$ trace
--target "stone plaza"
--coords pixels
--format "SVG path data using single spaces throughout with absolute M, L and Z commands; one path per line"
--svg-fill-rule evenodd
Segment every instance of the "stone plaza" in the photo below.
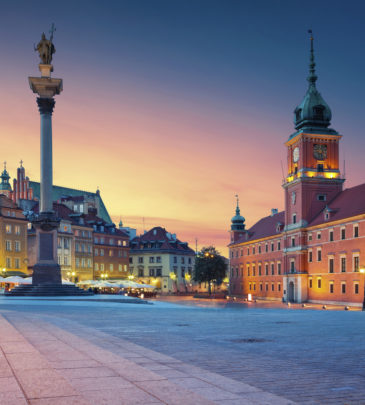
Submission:
M 106 296 L 65 299 L 59 298 L 0 298 L 0 348 L 0 404 L 60 405 L 65 404 L 232 404 L 365 404 L 365 342 L 363 338 L 365 332 L 364 311 L 325 311 L 284 307 L 270 308 L 257 305 L 198 300 L 166 302 L 156 301 L 143 302 L 119 296 Z

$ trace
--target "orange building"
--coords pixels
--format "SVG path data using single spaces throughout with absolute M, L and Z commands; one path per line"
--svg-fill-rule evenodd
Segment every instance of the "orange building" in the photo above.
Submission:
M 252 297 L 297 302 L 345 303 L 360 306 L 364 299 L 364 284 L 365 274 L 360 271 L 365 268 L 365 184 L 343 190 L 344 179 L 339 169 L 339 146 L 342 135 L 330 128 L 331 110 L 317 90 L 313 46 L 313 37 L 311 39 L 309 87 L 303 100 L 294 112 L 295 131 L 286 142 L 288 157 L 288 174 L 283 184 L 285 199 L 285 211 L 279 213 L 273 209 L 270 216 L 263 218 L 247 231 L 237 203 L 236 215 L 232 218 L 230 252 L 230 293 L 245 296 L 252 293 Z

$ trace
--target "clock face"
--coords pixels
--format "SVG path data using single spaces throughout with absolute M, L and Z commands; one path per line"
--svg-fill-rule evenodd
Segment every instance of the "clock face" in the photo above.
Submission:
M 319 144 L 314 144 L 313 151 L 313 155 L 315 159 L 320 160 L 325 160 L 327 156 L 327 145 Z
M 299 147 L 296 147 L 293 151 L 293 159 L 294 163 L 298 162 L 299 158 Z

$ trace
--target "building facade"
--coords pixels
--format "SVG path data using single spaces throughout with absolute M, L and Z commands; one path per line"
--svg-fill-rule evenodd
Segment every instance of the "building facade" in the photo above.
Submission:
M 168 232 L 163 227 L 156 227 L 130 241 L 130 272 L 132 277 L 138 282 L 153 285 L 163 293 L 186 292 L 192 291 L 193 286 L 192 282 L 192 278 L 195 256 L 195 252 L 190 248 L 186 242 L 182 242 L 176 238 L 176 235 Z
M 2 193 L 0 196 L 0 276 L 23 275 L 28 275 L 27 237 L 27 226 L 28 222 L 21 210 L 12 200 Z
M 365 273 L 361 273 L 360 269 L 365 267 L 365 184 L 344 190 L 343 185 L 345 180 L 340 170 L 339 157 L 340 142 L 342 135 L 330 127 L 331 110 L 316 88 L 316 80 L 313 45 L 313 38 L 311 38 L 310 60 L 307 92 L 302 102 L 294 111 L 295 132 L 286 141 L 288 173 L 283 185 L 285 202 L 285 211 L 279 212 L 274 209 L 270 215 L 262 219 L 246 231 L 244 218 L 240 216 L 238 202 L 236 215 L 232 218 L 230 252 L 230 293 L 240 295 L 296 302 L 342 303 L 360 305 L 364 298 L 364 283 Z

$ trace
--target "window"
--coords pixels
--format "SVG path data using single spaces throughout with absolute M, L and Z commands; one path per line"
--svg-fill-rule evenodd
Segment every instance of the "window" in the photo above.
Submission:
M 252 252 L 254 256 L 255 254 L 255 247 L 253 247 L 253 252 Z
M 248 264 L 247 267 L 247 276 L 250 276 L 250 268 Z
M 274 291 L 274 283 L 272 283 L 271 286 L 271 291 Z
M 156 277 L 162 277 L 162 270 L 163 269 L 160 268 L 156 269 Z
M 99 270 L 99 266 L 98 263 L 95 263 L 94 265 L 95 271 L 98 271 Z
M 271 266 L 271 275 L 274 275 L 274 263 L 272 263 Z
M 268 275 L 268 264 L 265 264 L 265 275 Z
M 14 266 L 16 269 L 20 269 L 20 260 L 19 258 L 15 258 L 14 261 L 15 266 L 14 264 Z
M 355 238 L 359 237 L 359 227 L 358 225 L 354 225 L 353 231 L 354 237 Z
M 261 276 L 262 274 L 262 267 L 260 263 L 258 266 L 258 275 Z
M 80 259 L 78 258 L 76 258 L 75 263 L 76 267 L 80 267 Z
M 324 171 L 324 167 L 323 164 L 317 164 L 317 171 L 319 172 L 323 172 Z
M 129 258 L 129 263 L 133 264 L 133 258 L 131 255 Z
M 177 263 L 177 258 L 176 255 L 173 259 L 173 263 Z M 232 258 L 233 256 L 233 250 L 232 252 Z
M 256 288 L 256 283 L 253 283 L 253 289 L 255 292 Z
M 322 253 L 321 248 L 318 248 L 317 251 L 317 260 L 319 263 L 322 259 Z
M 20 235 L 21 232 L 20 227 L 21 226 L 16 225 L 15 228 L 15 233 L 16 235 Z
M 11 262 L 11 258 L 7 257 L 6 260 L 6 266 L 7 268 L 11 268 L 12 267 Z
M 250 253 L 250 249 L 248 247 L 247 249 L 247 255 L 251 254 Z
M 312 241 L 312 234 L 310 234 L 312 233 L 308 234 L 308 241 Z
M 341 272 L 346 272 L 346 257 L 341 257 Z
M 341 293 L 344 294 L 346 293 L 346 282 L 341 282 Z
M 181 257 L 181 263 L 184 264 L 185 264 L 185 258 L 183 257 Z
M 279 240 L 277 244 L 277 249 L 280 250 L 281 250 L 281 243 Z
M 334 292 L 334 283 L 331 281 L 329 284 L 329 290 L 332 295 Z
M 268 245 L 266 242 L 265 248 L 265 252 L 268 252 Z
M 114 269 L 114 265 L 112 264 L 109 265 L 109 270 L 112 272 Z
M 310 278 L 309 281 L 309 288 L 312 288 L 312 278 Z
M 308 253 L 308 262 L 310 262 L 310 264 L 313 260 L 313 255 L 312 250 L 309 250 Z
M 274 249 L 274 244 L 272 241 L 271 246 L 271 250 L 273 253 Z
M 113 250 L 110 249 L 109 252 L 109 257 L 112 257 L 114 255 L 113 252 L 114 254 Z
M 143 257 L 138 257 L 138 263 L 143 264 Z
M 100 271 L 104 271 L 104 263 L 101 263 L 100 266 Z
M 261 245 L 259 245 L 258 248 L 258 253 L 261 254 Z
M 321 278 L 317 278 L 317 288 L 320 289 L 321 289 Z
M 265 283 L 265 290 L 268 291 L 268 283 Z
M 290 262 L 290 272 L 293 273 L 295 272 L 295 262 L 293 258 Z
M 82 258 L 81 261 L 81 267 L 84 268 L 86 267 L 86 263 L 85 258 Z
M 7 234 L 11 234 L 11 225 L 7 224 L 5 227 L 6 231 Z
M 12 249 L 12 245 L 10 240 L 6 240 L 6 251 L 11 251 Z
M 190 256 L 188 259 L 188 264 L 192 264 L 192 259 Z
M 97 255 L 98 257 L 98 249 L 96 248 L 94 253 L 96 257 Z
M 161 257 L 157 256 L 159 257 L 156 257 L 156 263 L 161 263 Z
M 260 283 L 260 291 L 263 291 L 263 285 L 264 284 Z
M 114 245 L 114 239 L 110 238 L 109 240 L 109 244 L 112 245 Z
M 296 224 L 297 217 L 296 214 L 293 214 L 292 219 L 292 223 L 295 224 Z
M 15 250 L 16 252 L 20 252 L 21 250 L 21 245 L 20 241 L 15 241 Z
M 356 255 L 354 256 L 353 257 L 353 271 L 355 272 L 359 272 L 359 257 L 360 256 Z
M 278 262 L 277 265 L 277 269 L 278 275 L 281 275 L 281 262 Z
M 256 275 L 255 266 L 253 263 L 252 268 L 252 275 L 255 276 Z
M 100 249 L 100 256 L 104 256 L 104 249 Z
M 328 264 L 329 266 L 329 273 L 334 273 L 334 258 L 329 258 Z
M 90 244 L 86 245 L 88 246 L 88 253 L 91 253 L 92 251 L 92 245 Z
M 138 277 L 144 277 L 144 269 L 138 269 Z
M 87 260 L 87 267 L 90 268 L 92 267 L 92 263 L 90 258 L 88 259 Z
M 185 276 L 185 267 L 181 267 L 181 277 L 184 278 Z
M 279 293 L 281 290 L 281 283 L 278 283 L 277 288 Z
M 149 273 L 150 277 L 154 277 L 155 273 L 154 269 L 149 269 Z
M 98 243 L 99 241 L 98 237 L 95 237 L 94 239 L 94 243 Z M 78 236 L 78 231 L 75 231 L 75 235 Z
M 249 284 L 249 290 L 251 290 L 251 281 Z
M 354 292 L 355 294 L 359 294 L 359 284 L 360 283 L 356 282 L 354 284 Z
M 317 196 L 317 200 L 320 201 L 326 201 L 326 195 L 320 194 L 318 195 Z
M 291 246 L 294 247 L 295 247 L 295 237 L 292 237 L 291 240 Z
M 321 232 L 317 232 L 317 240 L 320 240 L 321 238 Z
M 66 265 L 67 267 L 68 263 L 68 256 L 64 256 L 64 265 Z
M 66 238 L 64 238 L 64 249 L 69 249 L 70 244 L 70 240 Z
M 334 234 L 333 230 L 330 230 L 329 233 L 329 241 L 332 241 L 330 242 L 334 241 Z
M 341 228 L 341 240 L 345 240 L 346 238 L 346 230 L 343 226 L 343 228 Z

